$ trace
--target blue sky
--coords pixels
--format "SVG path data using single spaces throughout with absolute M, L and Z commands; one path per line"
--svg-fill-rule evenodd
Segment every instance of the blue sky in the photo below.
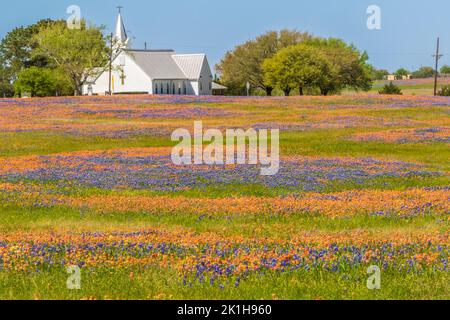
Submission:
M 225 52 L 241 42 L 254 37 L 268 30 L 275 30 L 289 28 L 310 32 L 315 35 L 339 37 L 356 45 L 359 49 L 368 51 L 372 63 L 378 67 L 393 70 L 402 67 L 410 69 L 433 64 L 432 55 L 435 49 L 436 36 L 441 36 L 442 64 L 450 63 L 450 1 L 446 0 L 252 0 L 157 0 L 36 0 L 32 1 L 16 0 L 2 6 L 0 13 L 0 37 L 16 26 L 27 25 L 43 18 L 67 18 L 66 9 L 69 5 L 79 5 L 82 12 L 82 17 L 99 25 L 107 25 L 107 30 L 112 31 L 117 13 L 116 5 L 124 5 L 123 14 L 126 28 L 134 39 L 134 48 L 143 48 L 146 41 L 151 48 L 170 48 L 183 53 L 206 52 L 212 65 L 218 62 Z M 373 3 L 381 8 L 382 30 L 369 31 L 366 24 L 368 16 L 365 11 Z

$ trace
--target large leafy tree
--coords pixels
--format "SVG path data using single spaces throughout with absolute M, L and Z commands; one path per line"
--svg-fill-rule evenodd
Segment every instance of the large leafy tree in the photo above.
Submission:
M 32 66 L 43 67 L 48 67 L 48 61 L 45 57 L 39 56 L 32 57 L 32 52 L 36 45 L 32 38 L 39 32 L 39 30 L 43 27 L 55 24 L 62 24 L 66 22 L 62 21 L 54 21 L 49 19 L 45 19 L 26 27 L 22 26 L 14 29 L 7 33 L 0 43 L 0 96 L 12 96 L 14 92 L 12 83 L 17 79 L 20 72 L 24 69 Z
M 330 69 L 326 77 L 323 77 L 321 83 L 318 85 L 323 95 L 327 95 L 330 93 L 337 93 L 347 87 L 359 90 L 369 91 L 372 85 L 371 73 L 372 67 L 367 63 L 368 57 L 366 52 L 361 53 L 353 45 L 349 45 L 340 39 L 330 38 L 328 39 L 313 39 L 307 42 L 310 45 L 317 47 L 326 58 L 330 64 Z
M 37 44 L 33 39 L 36 34 L 43 28 L 57 24 L 64 25 L 65 21 L 55 21 L 48 19 L 42 20 L 32 25 L 25 27 L 22 26 L 14 29 L 5 36 L 0 43 L 0 61 L 3 67 L 9 74 L 12 79 L 10 80 L 15 80 L 21 70 L 32 66 L 45 67 L 48 65 L 48 60 L 41 55 L 32 55 L 32 51 L 36 48 Z
M 70 29 L 65 25 L 56 24 L 42 28 L 39 33 L 35 35 L 34 39 L 37 45 L 32 54 L 33 57 L 42 56 L 46 57 L 50 61 L 59 69 L 69 77 L 75 90 L 75 94 L 81 94 L 82 90 L 82 86 L 88 78 L 94 75 L 97 71 L 97 67 L 106 65 L 108 58 L 108 49 L 101 28 L 93 26 L 89 26 L 83 21 L 80 29 Z
M 321 84 L 330 71 L 330 64 L 318 48 L 303 44 L 288 47 L 279 51 L 275 56 L 265 61 L 263 67 L 265 74 L 265 81 L 269 86 L 278 87 L 283 90 L 287 97 L 293 88 L 299 88 L 299 95 L 303 95 L 304 88 L 317 86 Z
M 263 70 L 263 62 L 267 59 L 273 57 L 279 50 L 289 46 L 297 44 L 303 41 L 311 39 L 310 34 L 289 30 L 283 30 L 279 32 L 271 31 L 266 33 L 256 38 L 234 48 L 234 50 L 227 52 L 225 56 L 216 67 L 217 71 L 221 74 L 221 78 L 224 84 L 228 86 L 230 93 L 241 94 L 245 92 L 245 86 L 248 81 L 253 88 L 258 88 L 264 90 L 268 96 L 272 94 L 273 86 L 266 83 Z

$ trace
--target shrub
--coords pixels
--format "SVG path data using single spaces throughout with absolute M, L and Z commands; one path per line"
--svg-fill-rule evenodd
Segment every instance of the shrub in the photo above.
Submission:
M 17 96 L 21 96 L 26 93 L 33 97 L 41 97 L 59 95 L 69 95 L 73 93 L 73 87 L 71 83 L 63 73 L 57 69 L 39 68 L 34 66 L 27 69 L 23 69 L 19 74 L 18 78 L 14 84 L 15 92 Z
M 402 92 L 400 88 L 391 81 L 390 83 L 385 85 L 379 92 L 379 94 L 392 95 L 402 95 Z
M 444 86 L 439 90 L 438 95 L 441 96 L 450 96 L 450 85 L 445 85 L 447 86 Z

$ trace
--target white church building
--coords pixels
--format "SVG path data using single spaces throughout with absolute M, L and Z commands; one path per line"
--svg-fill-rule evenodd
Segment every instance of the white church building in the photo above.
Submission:
M 110 73 L 109 65 L 104 68 L 99 68 L 97 75 L 88 80 L 83 87 L 83 93 L 87 95 L 104 95 L 109 93 L 110 87 L 113 94 L 125 94 L 136 93 L 182 95 L 211 95 L 213 91 L 213 78 L 210 66 L 205 54 L 178 54 L 171 50 L 139 50 L 129 48 L 129 39 L 126 32 L 121 14 L 119 12 L 114 38 L 116 46 L 112 64 L 112 72 Z

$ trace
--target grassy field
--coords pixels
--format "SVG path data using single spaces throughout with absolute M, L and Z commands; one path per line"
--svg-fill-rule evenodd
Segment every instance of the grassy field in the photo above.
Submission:
M 221 97 L 133 96 L 0 100 L 0 299 L 450 299 L 450 175 L 450 99 L 421 96 L 384 97 L 369 94 L 334 97 L 244 98 Z M 192 129 L 196 120 L 202 120 L 205 128 L 280 128 L 281 166 L 278 176 L 261 177 L 257 166 L 174 166 L 170 160 L 172 131 L 178 128 Z M 69 290 L 67 266 L 79 266 L 81 274 L 81 289 Z M 369 266 L 377 266 L 381 272 L 381 288 L 373 291 L 367 288 Z
M 426 78 L 424 79 L 398 80 L 392 82 L 401 88 L 403 94 L 410 95 L 424 95 L 433 96 L 434 92 L 434 78 Z M 389 83 L 389 81 L 376 81 L 371 91 L 376 94 L 384 85 Z M 443 86 L 450 84 L 450 78 L 446 77 L 440 77 L 438 80 L 438 90 Z

